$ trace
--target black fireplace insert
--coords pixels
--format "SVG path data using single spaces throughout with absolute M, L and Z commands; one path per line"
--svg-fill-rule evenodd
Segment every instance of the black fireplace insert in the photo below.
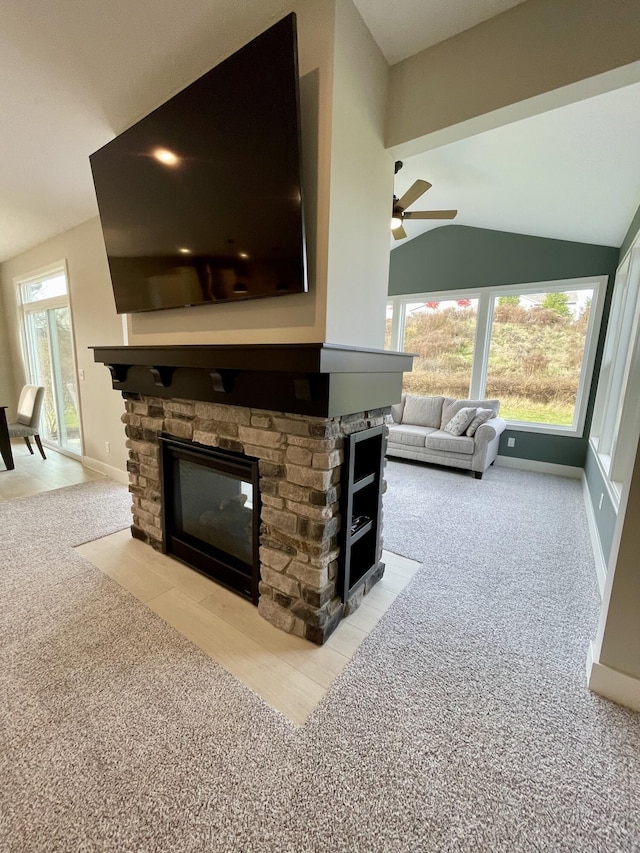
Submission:
M 161 436 L 161 471 L 163 536 L 165 552 L 252 601 L 258 604 L 260 506 L 258 460 L 241 454 Z

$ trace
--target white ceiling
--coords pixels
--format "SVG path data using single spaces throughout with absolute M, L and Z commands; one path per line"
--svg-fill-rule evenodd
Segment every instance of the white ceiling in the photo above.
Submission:
M 4 0 L 0 12 L 0 254 L 1 262 L 97 214 L 88 158 L 91 153 L 212 66 L 212 58 L 228 54 L 288 11 L 291 0 L 117 0 L 84 0 L 80 3 L 39 0 Z M 574 107 L 590 107 L 590 114 L 569 116 L 560 135 L 558 129 L 565 110 L 515 124 L 408 159 L 395 184 L 399 195 L 417 176 L 430 180 L 435 186 L 415 207 L 459 207 L 458 223 L 619 245 L 640 197 L 640 160 L 632 162 L 640 140 L 629 116 L 639 114 L 638 90 L 631 88 Z M 394 62 L 518 4 L 516 0 L 354 0 L 388 60 Z M 405 227 L 412 237 L 419 233 L 420 224 L 412 222 Z
M 453 223 L 602 245 L 620 246 L 640 200 L 640 84 L 635 84 L 534 116 L 403 160 L 403 167 L 395 178 L 395 193 L 399 197 L 420 177 L 434 186 L 407 210 L 458 208 L 459 213 Z M 442 225 L 441 221 L 412 220 L 404 222 L 408 239 Z M 395 248 L 407 241 L 393 242 Z

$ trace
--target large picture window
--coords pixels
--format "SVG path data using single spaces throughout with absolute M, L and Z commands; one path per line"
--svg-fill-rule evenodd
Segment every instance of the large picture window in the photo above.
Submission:
M 501 401 L 501 415 L 507 419 L 511 428 L 575 435 L 582 433 L 605 292 L 606 277 L 505 287 L 486 288 L 472 292 L 446 292 L 397 297 L 389 303 L 387 315 L 388 347 L 416 354 L 413 372 L 405 375 L 404 390 L 409 393 L 479 399 L 496 397 Z

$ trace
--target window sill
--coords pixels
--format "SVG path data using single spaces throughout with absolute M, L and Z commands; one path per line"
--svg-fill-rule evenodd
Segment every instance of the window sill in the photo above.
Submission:
M 557 435 L 575 438 L 582 438 L 583 434 L 583 429 L 576 429 L 571 426 L 557 426 L 537 423 L 515 422 L 507 420 L 507 430 L 518 431 L 543 434 L 548 435 Z
M 590 445 L 606 490 L 609 499 L 614 510 L 617 514 L 619 508 L 622 490 L 622 483 L 610 479 L 611 458 L 609 454 L 602 454 L 598 453 L 598 441 L 595 437 L 590 440 Z

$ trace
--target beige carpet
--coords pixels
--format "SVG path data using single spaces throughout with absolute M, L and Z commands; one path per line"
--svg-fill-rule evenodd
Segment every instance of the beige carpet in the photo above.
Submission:
M 578 483 L 505 469 L 494 469 L 481 481 L 428 467 L 389 463 L 385 545 L 421 559 L 426 565 L 387 613 L 303 728 L 291 724 L 69 548 L 129 524 L 128 495 L 122 486 L 92 483 L 0 505 L 0 602 L 1 659 L 0 848 L 4 851 L 370 851 L 638 851 L 640 718 L 587 692 L 583 666 L 597 602 Z M 406 495 L 412 494 L 410 527 L 406 529 Z M 25 519 L 37 519 L 25 536 Z

